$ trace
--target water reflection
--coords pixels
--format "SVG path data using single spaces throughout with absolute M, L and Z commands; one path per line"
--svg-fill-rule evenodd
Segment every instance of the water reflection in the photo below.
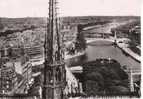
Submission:
M 135 60 L 133 59 L 122 51 L 117 47 L 113 46 L 111 42 L 100 41 L 96 41 L 96 42 L 89 44 L 86 49 L 86 53 L 85 55 L 74 58 L 71 59 L 66 61 L 68 65 L 68 66 L 72 66 L 79 65 L 79 64 L 84 62 L 93 61 L 99 58 L 111 58 L 117 60 L 122 66 L 126 66 L 125 65 L 133 69 L 133 71 L 140 70 L 141 70 L 141 64 Z

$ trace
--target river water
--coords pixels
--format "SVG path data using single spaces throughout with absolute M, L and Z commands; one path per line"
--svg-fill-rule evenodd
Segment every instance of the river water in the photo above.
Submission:
M 89 44 L 86 49 L 86 57 L 81 56 L 79 57 L 73 58 L 67 61 L 67 63 L 69 66 L 73 66 L 77 64 L 78 63 L 86 62 L 91 61 L 93 61 L 99 58 L 109 58 L 117 60 L 121 65 L 122 66 L 126 65 L 127 66 L 131 68 L 132 68 L 133 72 L 137 72 L 136 71 L 140 72 L 141 68 L 141 64 L 129 56 L 128 56 L 124 53 L 119 48 L 112 45 L 111 46 L 111 42 L 105 41 L 96 41 L 94 42 Z

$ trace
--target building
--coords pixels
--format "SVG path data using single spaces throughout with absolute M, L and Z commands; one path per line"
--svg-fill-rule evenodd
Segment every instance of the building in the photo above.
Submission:
M 4 48 L 0 49 L 0 58 L 4 58 L 8 57 L 8 48 Z
M 75 39 L 78 31 L 78 29 L 77 25 L 66 23 L 67 24 L 63 24 L 62 27 L 61 32 L 63 35 L 64 42 L 65 41 L 71 41 Z
M 111 30 L 113 37 L 115 34 L 116 33 L 117 38 L 129 38 L 129 29 L 125 28 L 119 28 L 121 27 L 117 28 L 112 28 Z
M 32 76 L 32 65 L 30 61 L 28 56 L 26 55 L 25 54 L 22 58 L 21 63 L 22 71 L 22 75 L 27 83 L 31 80 Z
M 17 95 L 0 95 L 0 99 L 41 99 L 39 96 L 35 95 L 30 95 L 24 94 L 21 94 Z
M 31 80 L 32 76 L 32 64 L 30 62 L 26 62 L 26 63 L 22 65 L 22 75 L 26 81 L 27 82 L 29 82 Z
M 141 42 L 141 27 L 140 26 L 136 26 L 131 29 L 130 30 L 130 38 L 136 42 L 136 43 L 140 44 Z
M 15 71 L 15 67 L 13 63 L 9 62 L 8 62 L 4 64 L 1 64 L 0 71 L 0 93 L 3 94 L 10 94 L 15 87 L 15 85 L 16 87 L 18 82 L 17 81 L 17 76 Z

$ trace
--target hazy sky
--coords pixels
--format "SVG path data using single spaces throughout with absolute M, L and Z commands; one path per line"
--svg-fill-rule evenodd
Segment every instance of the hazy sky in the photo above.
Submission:
M 75 16 L 100 15 L 112 15 L 110 16 L 119 15 L 135 15 L 139 16 L 141 11 L 141 0 L 58 0 L 59 2 L 58 7 L 59 5 L 60 11 L 59 9 L 60 16 Z M 50 0 L 0 0 L 0 17 L 43 17 L 48 16 L 48 1 Z

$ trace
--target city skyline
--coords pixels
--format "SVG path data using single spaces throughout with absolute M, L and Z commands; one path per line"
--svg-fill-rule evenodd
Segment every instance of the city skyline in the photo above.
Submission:
M 59 15 L 62 16 L 140 16 L 141 14 L 141 0 L 83 0 L 56 0 L 59 2 L 58 7 L 60 8 L 59 11 Z M 11 18 L 20 17 L 47 17 L 48 15 L 48 1 L 50 0 L 1 0 L 0 3 L 0 17 L 13 17 Z

